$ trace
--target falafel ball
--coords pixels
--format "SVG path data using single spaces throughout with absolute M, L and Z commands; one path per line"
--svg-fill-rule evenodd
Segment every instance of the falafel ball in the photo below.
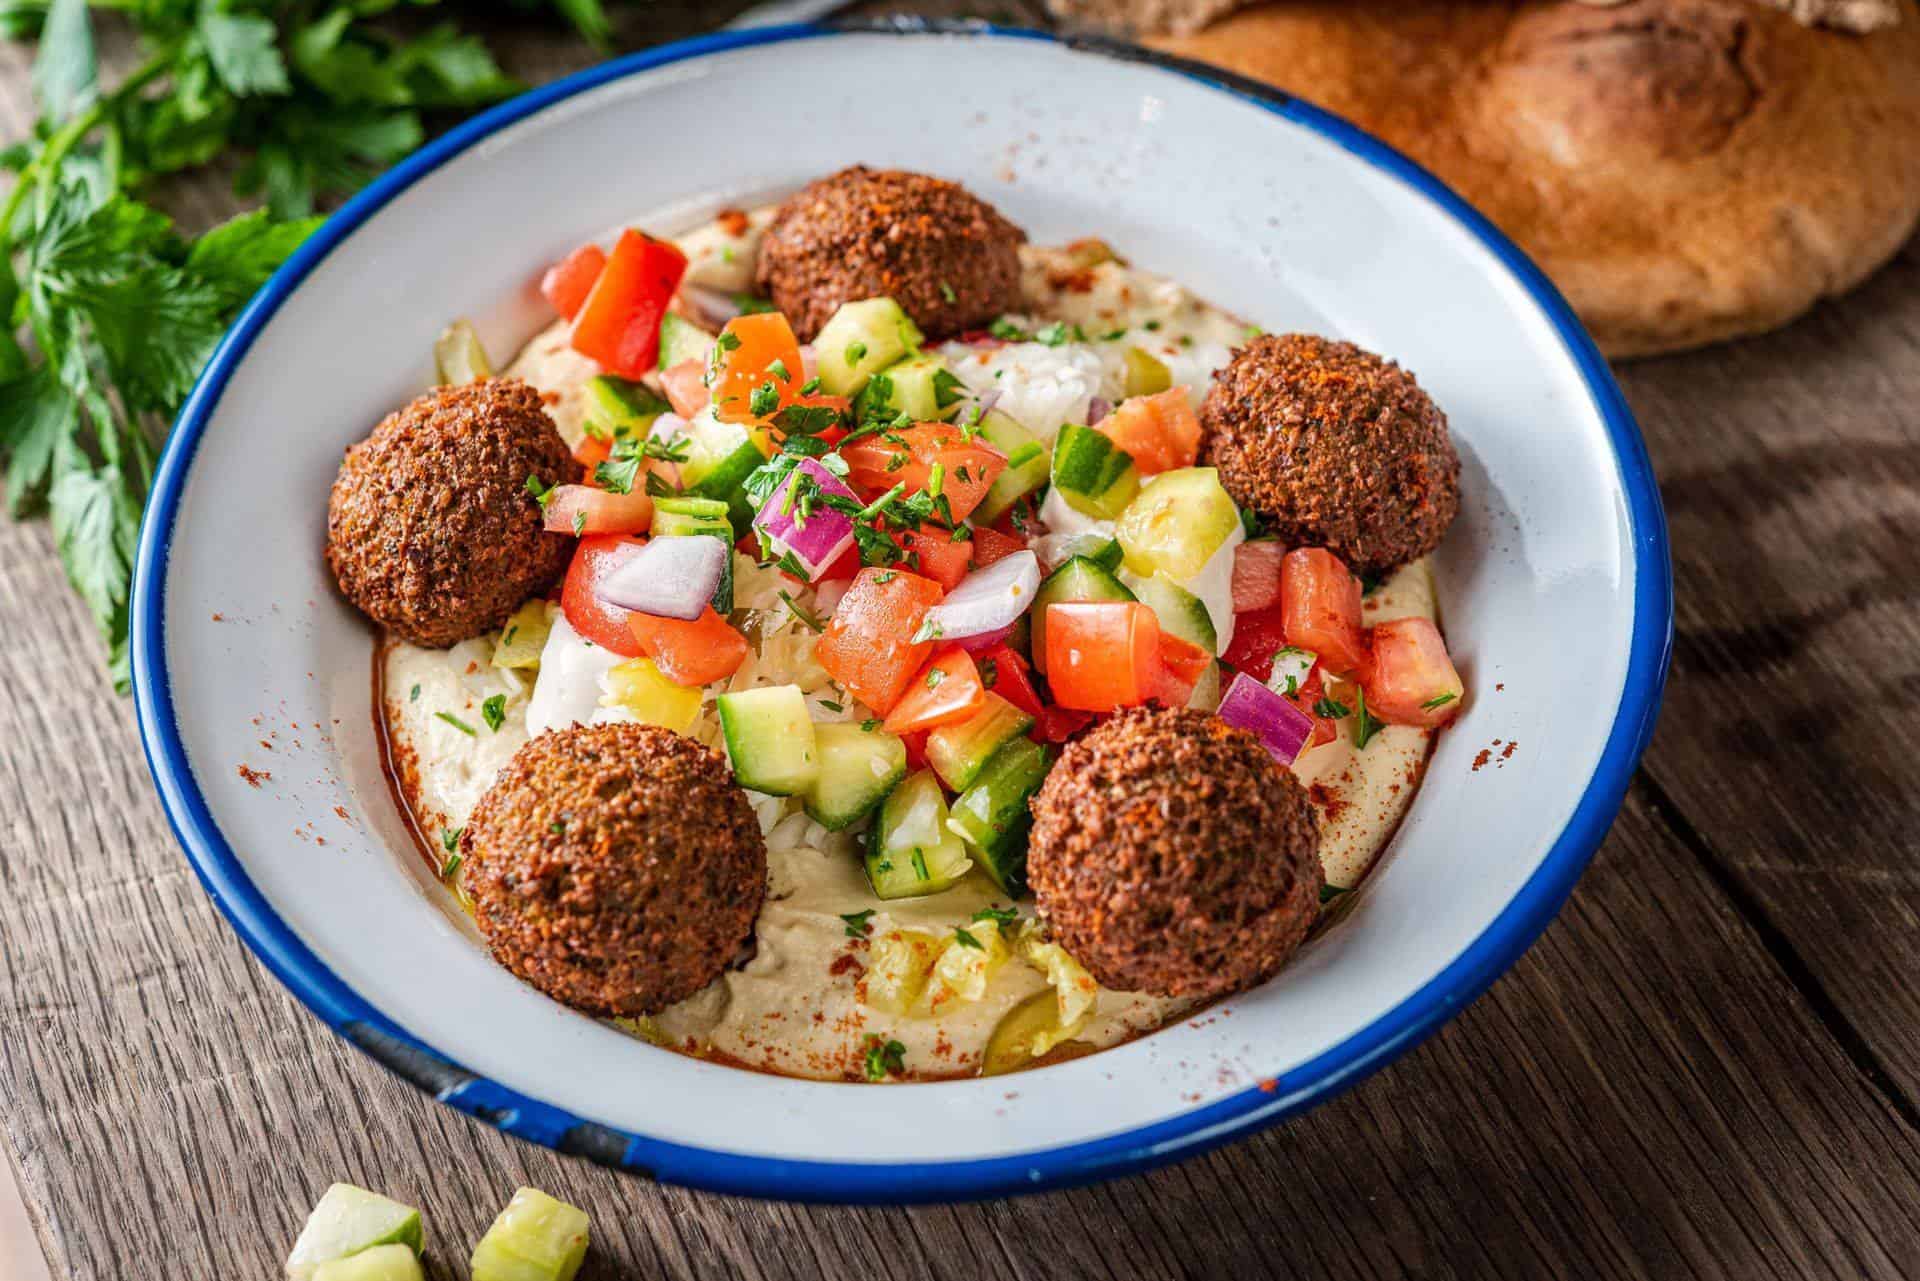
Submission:
M 892 297 L 930 338 L 941 338 L 986 325 L 1002 313 L 1017 308 L 1021 298 L 1020 245 L 1027 237 L 991 206 L 956 183 L 912 172 L 854 166 L 808 185 L 781 204 L 763 237 L 756 264 L 756 284 L 787 317 L 801 341 L 811 340 L 841 304 L 881 296 Z
M 637 1016 L 654 1012 L 690 996 L 721 975 L 749 938 L 765 892 L 767 863 L 764 841 L 747 797 L 718 753 L 663 728 L 634 724 L 601 724 L 550 731 L 522 746 L 476 806 L 460 839 L 476 918 L 496 959 L 524 980 L 564 1004 L 600 1016 Z
M 1240 506 L 1255 511 L 1284 543 L 1327 547 L 1360 574 L 1384 574 L 1435 549 L 1459 510 L 1459 464 L 1444 414 L 1406 370 L 1352 344 L 1304 334 L 1255 337 L 1218 375 L 1201 408 L 1204 462 L 1217 468 L 1222 485 Z
M 1052 936 L 1105 987 L 1176 997 L 1213 998 L 1249 988 L 1274 975 L 1297 949 L 1316 917 L 1323 882 L 1317 820 L 1304 788 L 1249 734 L 1199 710 L 1125 710 L 1069 745 L 1034 799 L 1028 876 Z
M 529 476 L 548 486 L 579 481 L 582 472 L 547 414 L 539 393 L 522 381 L 502 379 L 436 388 L 390 415 L 364 440 L 348 448 L 330 495 L 326 557 L 343 594 L 361 611 L 403 639 L 428 648 L 444 648 L 500 626 L 521 603 L 551 587 L 567 567 L 575 541 L 563 534 L 544 532 L 542 510 L 529 489 Z

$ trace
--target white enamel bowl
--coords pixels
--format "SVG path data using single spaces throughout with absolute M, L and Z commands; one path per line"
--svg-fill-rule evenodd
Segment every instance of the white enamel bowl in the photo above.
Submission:
M 529 94 L 458 129 L 403 163 L 336 215 L 256 297 L 211 364 L 172 434 L 142 535 L 133 623 L 138 712 L 154 775 L 183 845 L 216 901 L 265 964 L 337 1031 L 448 1103 L 522 1137 L 673 1181 L 732 1192 L 828 1200 L 954 1199 L 1084 1181 L 1191 1153 L 1306 1107 L 1405 1050 L 1482 990 L 1549 922 L 1609 825 L 1652 724 L 1665 671 L 1672 605 L 1662 512 L 1639 434 L 1597 353 L 1550 285 L 1502 238 L 1429 176 L 1358 131 L 1304 104 L 1119 46 L 1062 43 L 1028 33 L 915 25 L 863 30 L 798 27 L 721 35 L 628 58 Z M 584 238 L 631 220 L 665 232 L 854 162 L 926 169 L 967 183 L 1044 243 L 1093 234 L 1270 330 L 1307 329 L 1351 339 L 1408 364 L 1447 411 L 1465 463 L 1463 511 L 1437 561 L 1447 629 L 1473 697 L 1439 744 L 1417 803 L 1351 912 L 1262 990 L 1122 1048 L 1013 1078 L 873 1088 L 780 1079 L 702 1063 L 651 1047 L 551 1002 L 495 966 L 452 918 L 388 800 L 370 714 L 368 630 L 333 591 L 321 557 L 327 489 L 345 446 L 429 383 L 432 339 L 451 317 L 475 316 L 491 351 L 506 354 L 544 322 L 532 285 L 542 267 Z M 1474 770 L 1476 753 L 1495 742 L 1519 744 L 1511 759 Z M 241 764 L 273 774 L 250 785 Z

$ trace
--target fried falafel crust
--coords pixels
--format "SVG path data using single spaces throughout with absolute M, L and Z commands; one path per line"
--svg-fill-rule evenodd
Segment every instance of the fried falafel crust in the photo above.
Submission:
M 1221 483 L 1237 504 L 1256 512 L 1279 539 L 1294 546 L 1326 546 L 1358 573 L 1383 574 L 1433 551 L 1458 513 L 1460 464 L 1443 413 L 1408 371 L 1353 344 L 1304 334 L 1262 335 L 1237 351 L 1208 392 L 1201 409 L 1204 463 L 1217 468 Z
M 766 891 L 767 863 L 764 841 L 749 801 L 719 754 L 686 737 L 649 725 L 611 724 L 573 727 L 538 735 L 520 749 L 474 810 L 460 840 L 477 921 L 497 961 L 554 999 L 596 1016 L 637 1016 L 653 1013 L 697 992 L 722 974 L 749 939 Z
M 766 232 L 756 262 L 756 284 L 787 317 L 801 341 L 811 340 L 841 304 L 882 296 L 892 297 L 930 338 L 941 338 L 983 326 L 1021 303 L 1019 247 L 1026 234 L 961 185 L 918 173 L 854 166 L 807 185 L 781 204 Z
M 575 540 L 543 529 L 543 515 L 527 484 L 530 475 L 548 486 L 579 481 L 582 472 L 548 416 L 538 391 L 516 379 L 496 379 L 434 389 L 389 416 L 346 452 L 329 499 L 326 559 L 344 596 L 362 612 L 407 642 L 440 649 L 496 628 L 525 600 L 550 588 L 566 568 Z
M 1052 936 L 1106 988 L 1174 997 L 1212 998 L 1251 988 L 1279 971 L 1305 938 L 1317 914 L 1322 883 L 1317 819 L 1303 787 L 1248 734 L 1205 712 L 1130 708 L 1070 743 L 1035 798 L 1028 871 L 1040 912 Z

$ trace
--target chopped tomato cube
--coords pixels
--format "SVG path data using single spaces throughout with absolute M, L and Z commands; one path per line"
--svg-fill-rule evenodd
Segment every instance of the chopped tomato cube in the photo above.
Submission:
M 1049 705 L 1044 707 L 1032 734 L 1040 741 L 1046 743 L 1062 743 L 1097 719 L 1092 713 L 1056 705 Z
M 660 325 L 686 268 L 686 259 L 675 246 L 630 229 L 623 232 L 574 320 L 571 342 L 574 349 L 598 362 L 607 372 L 634 380 L 653 369 L 658 357 Z
M 1283 608 L 1277 606 L 1236 614 L 1233 639 L 1222 657 L 1232 667 L 1264 682 L 1271 676 L 1275 653 L 1287 645 Z
M 1030 677 L 1027 661 L 1004 643 L 998 643 L 977 655 L 976 662 L 984 687 L 1007 701 L 1028 715 L 1039 718 L 1044 706 Z
M 637 534 L 649 529 L 653 511 L 653 498 L 642 490 L 621 494 L 588 485 L 563 485 L 552 488 L 545 502 L 544 527 L 548 532 L 576 535 Z
M 1272 539 L 1259 539 L 1241 543 L 1235 550 L 1231 576 L 1232 608 L 1235 615 L 1267 609 L 1280 604 L 1282 597 L 1282 565 L 1288 549 L 1282 544 Z
M 1176 708 L 1185 707 L 1213 659 L 1213 655 L 1202 647 L 1163 631 L 1160 636 L 1160 671 L 1151 696 L 1165 707 Z
M 572 451 L 575 459 L 583 465 L 588 480 L 592 481 L 594 470 L 598 464 L 607 460 L 611 455 L 611 440 L 584 434 Z
M 926 755 L 926 744 L 931 731 L 919 731 L 900 736 L 906 751 L 908 769 L 917 772 L 930 767 Z
M 1006 466 L 1005 455 L 981 439 L 967 440 L 962 430 L 949 423 L 921 423 L 900 431 L 886 431 L 863 437 L 839 451 L 849 466 L 849 479 L 876 495 L 902 483 L 908 495 L 926 490 L 946 499 L 946 511 L 956 523 L 966 518 L 979 504 Z
M 629 615 L 628 624 L 640 648 L 667 679 L 681 686 L 702 686 L 728 678 L 737 671 L 748 654 L 746 639 L 708 604 L 698 618 L 690 621 L 657 617 L 636 612 Z
M 886 717 L 883 728 L 890 733 L 899 734 L 934 729 L 966 720 L 986 706 L 986 690 L 972 656 L 955 647 L 933 658 L 916 676 Z
M 690 420 L 701 412 L 709 402 L 709 392 L 704 381 L 703 362 L 693 357 L 660 371 L 660 382 L 671 407 L 680 417 Z
M 587 298 L 608 260 L 605 252 L 598 244 L 588 243 L 578 247 L 544 274 L 540 284 L 540 292 L 561 316 L 570 320 L 574 318 Z
M 848 547 L 826 568 L 817 581 L 821 583 L 832 581 L 852 579 L 862 567 L 857 544 Z M 756 538 L 754 544 L 745 548 L 748 555 L 758 558 L 759 552 Z
M 899 542 L 909 558 L 909 565 L 925 576 L 937 581 L 944 591 L 952 591 L 967 574 L 973 551 L 973 542 L 969 539 L 953 542 L 949 531 L 930 525 L 920 530 L 904 530 L 899 533 Z
M 868 567 L 857 574 L 815 647 L 816 660 L 835 680 L 868 707 L 883 715 L 891 711 L 932 652 L 931 641 L 912 641 L 929 611 L 944 595 L 937 582 L 903 570 Z
M 1064 707 L 1097 712 L 1141 704 L 1153 693 L 1160 674 L 1161 631 L 1152 607 L 1138 602 L 1079 602 L 1048 605 L 1045 632 L 1048 680 L 1056 701 Z
M 1339 676 L 1363 671 L 1367 661 L 1366 639 L 1361 624 L 1361 590 L 1359 582 L 1336 555 L 1322 548 L 1302 548 L 1289 552 L 1283 560 L 1282 603 L 1286 644 L 1315 652 L 1329 672 Z
M 1428 618 L 1410 617 L 1380 623 L 1371 628 L 1372 662 L 1365 685 L 1369 711 L 1388 723 L 1433 727 L 1446 723 L 1460 711 L 1465 690 L 1436 625 Z
M 581 538 L 564 580 L 561 597 L 562 611 L 569 624 L 583 638 L 625 658 L 640 657 L 642 652 L 627 622 L 633 612 L 609 604 L 596 596 L 594 588 L 632 554 L 623 548 L 641 546 L 642 540 L 628 536 L 608 534 Z
M 1201 438 L 1201 425 L 1189 399 L 1187 386 L 1178 386 L 1157 394 L 1134 396 L 1125 400 L 1094 427 L 1131 456 L 1140 473 L 1148 475 L 1195 465 Z
M 795 400 L 805 380 L 799 345 L 786 318 L 777 311 L 740 315 L 727 322 L 717 340 L 711 394 L 716 416 L 726 422 L 742 423 L 768 420 L 779 407 Z
M 972 535 L 973 553 L 973 568 L 984 568 L 1018 551 L 1027 549 L 1026 540 L 991 528 L 976 528 Z

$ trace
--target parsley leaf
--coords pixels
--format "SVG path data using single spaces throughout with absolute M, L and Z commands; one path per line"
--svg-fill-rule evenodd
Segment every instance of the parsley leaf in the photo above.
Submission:
M 845 924 L 845 935 L 850 938 L 861 939 L 866 937 L 870 931 L 869 921 L 875 914 L 875 909 L 866 909 L 852 913 L 841 914 L 840 918 Z
M 492 732 L 498 733 L 504 723 L 506 698 L 504 694 L 496 694 L 484 700 L 481 707 L 483 719 Z

